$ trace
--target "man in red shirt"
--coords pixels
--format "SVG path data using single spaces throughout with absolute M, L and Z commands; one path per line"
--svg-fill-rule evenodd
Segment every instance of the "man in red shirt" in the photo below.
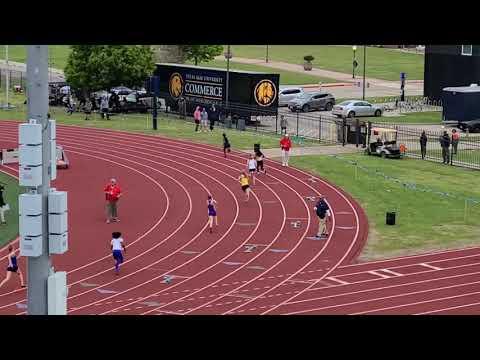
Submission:
M 119 220 L 117 214 L 117 203 L 121 195 L 121 190 L 117 183 L 115 179 L 111 179 L 110 183 L 106 185 L 104 190 L 106 197 L 107 205 L 106 203 L 107 211 L 107 223 L 114 221 L 118 222 Z
M 282 166 L 288 166 L 289 156 L 289 152 L 292 146 L 292 144 L 288 134 L 284 134 L 286 135 L 281 139 L 280 144 L 282 151 Z

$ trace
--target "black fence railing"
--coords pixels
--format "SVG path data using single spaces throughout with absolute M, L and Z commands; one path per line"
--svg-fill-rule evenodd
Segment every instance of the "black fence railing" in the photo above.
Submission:
M 26 86 L 27 82 L 26 78 L 25 73 L 20 71 L 14 70 L 4 69 L 0 69 L 0 91 L 5 91 L 6 82 L 7 80 L 7 75 L 9 78 L 9 86 L 10 90 L 15 91 L 16 87 L 24 90 Z
M 404 145 L 405 155 L 414 158 L 422 158 L 426 160 L 443 163 L 446 162 L 451 165 L 476 169 L 480 169 L 480 134 L 474 134 L 456 132 L 459 136 L 457 141 L 451 130 L 428 130 L 393 124 L 376 122 L 377 123 L 369 123 L 371 127 L 376 127 L 396 129 L 396 141 L 399 146 Z M 427 139 L 426 146 L 422 146 L 420 139 L 423 131 Z M 449 142 L 439 140 L 446 132 Z

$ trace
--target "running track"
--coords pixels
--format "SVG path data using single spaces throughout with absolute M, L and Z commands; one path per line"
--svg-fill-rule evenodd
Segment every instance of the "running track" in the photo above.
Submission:
M 367 238 L 368 226 L 364 212 L 348 195 L 320 179 L 299 170 L 280 167 L 277 162 L 267 161 L 268 175 L 258 176 L 250 202 L 246 203 L 236 178 L 245 165 L 246 155 L 234 152 L 225 161 L 222 151 L 212 146 L 143 135 L 84 128 L 58 126 L 58 143 L 65 147 L 73 166 L 68 171 L 59 171 L 58 180 L 51 185 L 69 191 L 70 251 L 53 259 L 55 268 L 68 271 L 69 295 L 68 314 L 354 314 L 475 313 L 480 307 L 480 248 L 474 248 L 360 264 L 353 263 Z M 118 179 L 125 193 L 119 207 L 121 224 L 104 224 L 102 187 L 111 176 Z M 333 211 L 332 229 L 327 240 L 313 240 L 317 225 L 312 203 L 307 197 L 325 194 Z M 23 314 L 26 292 L 12 282 L 0 290 L 0 314 Z M 122 231 L 127 242 L 126 260 L 118 277 L 114 275 L 109 247 L 110 233 L 116 230 Z M 206 231 L 206 195 L 211 192 L 217 200 L 220 225 L 212 235 Z M 0 147 L 16 147 L 18 123 L 1 121 L 0 126 Z M 17 168 L 5 166 L 0 169 L 15 177 Z M 0 250 L 0 260 L 5 262 L 6 248 Z M 170 284 L 163 282 L 166 275 L 174 277 Z M 248 244 L 257 246 L 248 252 Z M 299 227 L 291 226 L 298 221 Z

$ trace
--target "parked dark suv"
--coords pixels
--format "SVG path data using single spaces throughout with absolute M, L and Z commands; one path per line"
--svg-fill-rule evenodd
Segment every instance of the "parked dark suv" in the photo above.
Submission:
M 477 120 L 472 120 L 463 122 L 459 122 L 457 126 L 460 129 L 464 131 L 467 131 L 467 128 L 470 133 L 480 132 L 480 119 L 475 119 Z
M 335 103 L 335 99 L 333 95 L 329 93 L 321 92 L 307 92 L 302 95 L 289 102 L 288 107 L 292 112 L 299 111 L 308 112 L 312 110 L 322 110 L 331 111 Z

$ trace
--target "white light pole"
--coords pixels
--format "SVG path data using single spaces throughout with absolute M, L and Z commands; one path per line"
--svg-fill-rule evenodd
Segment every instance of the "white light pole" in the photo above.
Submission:
M 7 109 L 10 107 L 9 104 L 9 87 L 10 83 L 9 72 L 9 50 L 8 45 L 5 45 L 5 49 L 6 65 L 7 72 L 6 73 L 6 107 Z

